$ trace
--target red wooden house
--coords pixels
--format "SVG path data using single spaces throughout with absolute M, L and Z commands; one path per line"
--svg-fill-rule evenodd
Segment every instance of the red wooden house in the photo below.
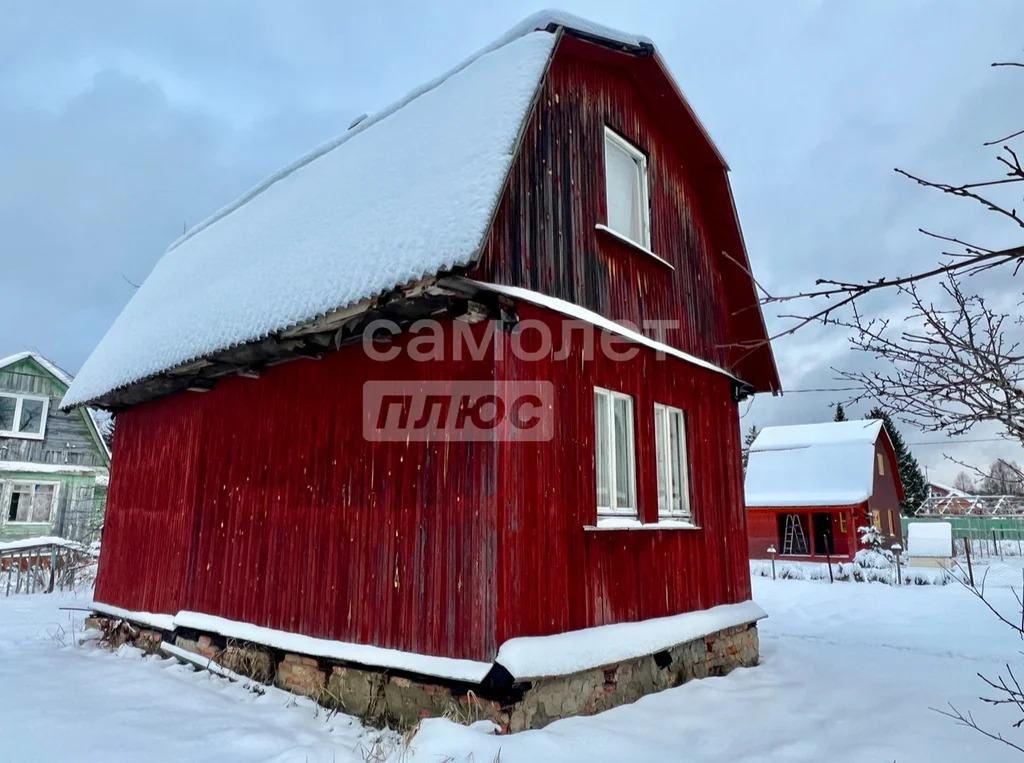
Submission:
M 378 114 L 356 121 L 343 136 L 279 173 L 172 244 L 84 366 L 64 404 L 102 406 L 117 413 L 115 456 L 96 597 L 97 611 L 160 615 L 153 627 L 210 632 L 303 652 L 281 633 L 307 636 L 305 653 L 359 665 L 463 682 L 479 693 L 576 670 L 595 669 L 703 636 L 681 619 L 677 639 L 636 631 L 610 639 L 594 626 L 677 622 L 663 618 L 713 609 L 708 624 L 749 630 L 752 621 L 741 474 L 738 402 L 754 392 L 780 390 L 722 157 L 683 97 L 651 42 L 562 14 L 533 16 L 480 53 Z M 589 661 L 534 662 L 559 650 L 527 639 L 568 633 L 606 637 Z M 578 652 L 579 641 L 562 641 L 563 652 Z
M 838 561 L 851 561 L 860 547 L 857 528 L 873 524 L 891 543 L 903 543 L 899 507 L 904 495 L 894 448 L 880 419 L 764 428 L 750 447 L 745 482 L 750 558 L 768 559 L 772 547 L 781 559 L 826 561 L 827 557 Z

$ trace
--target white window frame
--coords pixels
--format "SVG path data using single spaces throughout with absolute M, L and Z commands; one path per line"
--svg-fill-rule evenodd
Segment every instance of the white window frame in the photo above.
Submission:
M 659 500 L 658 511 L 659 521 L 665 520 L 692 523 L 693 519 L 690 497 L 690 485 L 688 465 L 686 414 L 682 409 L 658 403 L 654 403 L 655 455 L 657 463 L 657 483 Z M 681 506 L 677 508 L 671 504 L 675 486 L 673 480 L 671 439 L 673 428 L 671 424 L 673 417 L 678 417 L 681 440 L 678 449 L 680 461 L 678 471 L 683 484 L 680 491 Z M 659 412 L 661 412 L 662 426 L 661 438 L 664 452 L 659 452 L 658 441 Z M 666 498 L 664 507 L 659 499 L 663 493 Z
M 608 450 L 609 506 L 597 505 L 598 523 L 604 518 L 639 518 L 639 508 L 637 504 L 637 481 L 635 435 L 635 409 L 633 396 L 595 386 L 594 391 L 595 411 L 598 400 L 603 398 L 607 413 L 608 429 Z M 616 439 L 614 423 L 614 402 L 618 399 L 625 400 L 629 407 L 629 428 L 627 438 L 627 458 L 631 471 L 629 506 L 617 506 L 616 471 Z M 594 429 L 595 447 L 595 488 L 599 483 L 599 471 L 601 467 L 597 460 L 597 424 L 595 415 Z
M 49 397 L 0 392 L 0 397 L 7 398 L 13 398 L 16 402 L 13 422 L 14 428 L 10 430 L 0 429 L 0 437 L 4 437 L 39 440 L 44 440 L 50 402 Z M 27 400 L 42 402 L 43 406 L 39 432 L 20 432 L 20 426 L 23 402 Z
M 13 479 L 4 481 L 4 488 L 0 493 L 2 497 L 2 504 L 0 504 L 0 524 L 11 526 L 25 526 L 29 525 L 44 526 L 53 524 L 59 502 L 61 485 L 60 481 L 40 480 Z M 10 503 L 16 485 L 27 485 L 31 486 L 42 485 L 52 485 L 54 488 L 49 517 L 46 521 L 25 521 L 9 520 Z
M 647 156 L 636 146 L 609 127 L 605 126 L 604 135 L 605 141 L 603 145 L 605 162 L 606 214 L 609 230 L 647 250 L 651 248 L 650 199 Z M 637 188 L 641 198 L 637 200 L 641 215 L 641 240 L 635 240 L 630 233 L 617 230 L 611 226 L 608 195 L 610 178 L 608 172 L 607 147 L 609 142 L 626 152 L 636 163 L 639 175 L 639 181 Z

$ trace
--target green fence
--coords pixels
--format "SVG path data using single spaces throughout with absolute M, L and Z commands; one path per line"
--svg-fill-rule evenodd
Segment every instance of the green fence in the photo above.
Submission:
M 908 538 L 908 523 L 913 522 L 927 522 L 936 521 L 947 522 L 952 525 L 952 533 L 957 554 L 964 554 L 964 540 L 969 541 L 971 553 L 981 558 L 992 556 L 1024 556 L 1024 518 L 997 518 L 958 516 L 948 516 L 910 517 L 902 516 L 901 521 L 904 539 Z

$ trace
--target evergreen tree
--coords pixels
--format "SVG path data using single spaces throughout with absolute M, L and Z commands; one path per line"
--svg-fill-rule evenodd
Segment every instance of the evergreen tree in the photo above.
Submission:
M 749 454 L 750 448 L 760 431 L 760 429 L 755 425 L 751 425 L 744 438 L 744 446 L 742 452 L 742 466 L 744 475 L 745 475 L 749 459 Z
M 837 403 L 835 406 L 835 412 L 834 421 L 839 422 L 847 421 L 848 420 L 842 403 Z
M 900 508 L 902 513 L 906 515 L 912 515 L 921 505 L 928 496 L 928 485 L 922 470 L 886 411 L 878 405 L 870 410 L 865 418 L 882 420 L 886 431 L 893 445 L 897 459 L 901 479 L 905 495 L 905 500 L 901 502 Z

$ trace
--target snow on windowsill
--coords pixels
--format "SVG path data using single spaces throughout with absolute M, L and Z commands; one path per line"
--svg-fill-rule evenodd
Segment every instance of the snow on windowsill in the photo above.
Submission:
M 652 258 L 670 269 L 675 270 L 673 265 L 646 247 L 641 245 L 604 224 L 599 223 L 594 227 L 599 231 L 609 235 L 624 244 Z
M 680 644 L 702 638 L 719 631 L 757 621 L 767 616 L 764 610 L 751 599 L 740 603 L 716 606 L 710 609 L 642 621 L 600 626 L 546 636 L 513 638 L 501 645 L 495 661 L 511 673 L 517 681 L 571 674 L 657 653 Z
M 636 519 L 620 517 L 600 517 L 595 525 L 587 525 L 582 528 L 586 531 L 657 530 L 699 530 L 700 527 L 692 523 L 680 520 L 670 519 L 661 519 L 655 523 L 644 523 Z

